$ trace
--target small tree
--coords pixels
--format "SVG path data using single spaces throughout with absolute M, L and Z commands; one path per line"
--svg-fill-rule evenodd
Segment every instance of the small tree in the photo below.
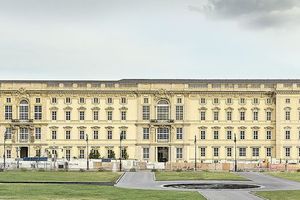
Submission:
M 123 154 L 123 159 L 127 160 L 129 157 L 128 152 L 127 154 L 127 149 L 125 147 Z
M 89 155 L 89 158 L 92 159 L 99 159 L 100 158 L 100 154 L 98 150 L 94 151 L 91 151 Z
M 109 156 L 108 157 L 108 158 L 115 159 L 115 152 L 112 150 Z

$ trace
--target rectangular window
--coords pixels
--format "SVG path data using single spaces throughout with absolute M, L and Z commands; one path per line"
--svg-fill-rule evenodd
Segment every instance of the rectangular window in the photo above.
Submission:
M 206 104 L 206 99 L 205 98 L 201 98 L 200 101 L 201 104 Z
M 94 104 L 98 104 L 99 102 L 99 98 L 93 98 L 93 102 Z
M 290 103 L 290 99 L 289 98 L 284 101 L 288 104 Z
M 107 120 L 112 120 L 113 114 L 113 112 L 111 111 L 107 111 Z
M 245 104 L 245 98 L 240 98 L 240 104 Z
M 115 156 L 114 151 L 112 149 L 108 149 L 107 152 L 107 157 L 110 158 L 114 158 Z
M 107 102 L 108 104 L 112 104 L 113 102 L 113 100 L 110 96 L 108 99 L 107 97 Z
M 121 120 L 126 120 L 126 111 L 121 111 Z
M 266 100 L 267 104 L 272 104 L 272 100 L 273 99 L 269 98 Z
M 218 121 L 219 119 L 219 112 L 218 111 L 214 111 L 213 114 L 213 119 L 214 121 Z
M 41 138 L 41 129 L 42 128 L 39 127 L 35 128 L 35 138 L 36 140 L 40 140 Z
M 71 153 L 69 149 L 66 149 L 66 158 L 69 162 L 70 161 L 71 155 Z
M 254 131 L 253 132 L 253 139 L 256 140 L 258 139 L 258 131 L 256 130 Z
M 35 113 L 34 114 L 34 119 L 37 120 L 42 120 L 42 106 L 38 105 L 40 106 L 35 106 L 34 109 Z
M 79 120 L 85 120 L 85 111 L 79 111 Z
M 201 140 L 205 140 L 206 138 L 206 131 L 205 130 L 201 130 L 200 132 L 200 136 Z
M 183 148 L 176 148 L 176 158 L 178 159 L 182 159 L 183 157 Z
M 150 106 L 143 106 L 142 109 L 143 114 L 142 115 L 143 120 L 149 120 L 150 118 Z
M 285 120 L 290 120 L 290 111 L 286 111 L 285 114 Z
M 272 131 L 268 130 L 267 132 L 266 130 L 266 138 L 267 140 L 271 140 L 272 138 Z
M 200 119 L 201 121 L 205 121 L 206 117 L 206 112 L 205 111 L 201 111 L 200 114 Z
M 79 159 L 80 157 L 80 159 L 84 159 L 85 157 L 85 150 L 84 149 L 80 149 Z
M 200 155 L 201 157 L 205 157 L 206 155 L 206 148 L 202 147 L 200 149 Z
M 52 140 L 56 140 L 57 138 L 57 132 L 58 131 L 54 130 L 52 132 Z
M 11 139 L 12 135 L 12 128 L 8 127 L 7 127 L 5 132 L 6 134 L 5 135 L 5 139 Z
M 218 104 L 219 103 L 219 99 L 218 98 L 214 98 L 213 101 L 214 104 Z
M 52 111 L 51 117 L 52 115 L 52 120 L 57 120 L 57 111 Z
M 169 129 L 167 128 L 157 128 L 157 139 L 160 140 L 168 140 L 169 138 Z
M 218 157 L 219 155 L 219 148 L 213 148 L 213 155 L 214 157 Z
M 54 104 L 58 103 L 57 102 L 57 98 L 56 97 L 52 97 L 51 99 L 51 103 Z
M 227 140 L 231 140 L 232 138 L 232 132 L 233 131 L 229 130 L 227 132 Z
M 181 104 L 182 102 L 182 98 L 177 98 L 177 104 Z
M 285 139 L 288 140 L 290 139 L 290 130 L 286 130 L 285 133 Z
M 285 150 L 285 155 L 286 157 L 290 157 L 290 152 L 291 148 L 290 147 L 286 147 Z
M 231 157 L 232 155 L 232 148 L 227 148 L 227 152 L 225 153 L 227 153 L 227 157 Z
M 213 132 L 214 134 L 213 136 L 215 140 L 219 139 L 219 132 L 220 131 L 216 130 Z
M 232 120 L 232 111 L 227 111 L 226 115 L 227 113 L 227 120 L 230 121 Z
M 36 152 L 36 157 L 41 157 L 41 149 L 37 149 Z
M 127 103 L 127 99 L 124 97 L 122 97 L 121 100 L 121 104 L 126 104 Z
M 65 118 L 67 121 L 71 120 L 71 111 L 66 111 L 65 114 Z
M 122 130 L 120 134 L 120 136 L 122 140 L 126 140 L 127 138 L 127 134 L 126 130 Z
M 143 159 L 149 159 L 149 148 L 143 148 Z
M 177 128 L 176 131 L 176 139 L 178 140 L 182 140 L 183 138 L 183 128 Z
M 10 105 L 6 105 L 5 108 L 5 120 L 11 120 L 12 118 L 12 106 Z
M 94 130 L 93 133 L 93 138 L 94 140 L 98 140 L 99 138 L 99 131 L 98 130 Z
M 65 132 L 65 136 L 66 140 L 70 140 L 71 138 L 71 131 L 70 130 L 66 130 Z
M 41 103 L 40 98 L 37 98 L 35 99 L 36 103 L 40 103 L 40 101 Z
M 240 114 L 240 120 L 243 121 L 245 120 L 245 111 L 241 111 Z
M 143 100 L 144 104 L 148 104 L 149 102 L 149 98 L 145 97 Z
M 143 128 L 143 138 L 144 140 L 148 140 L 149 139 L 150 129 L 148 128 Z
M 93 120 L 99 120 L 99 111 L 93 111 Z
M 28 137 L 29 133 L 28 128 L 20 128 L 20 140 L 23 141 L 27 141 L 28 139 Z
M 183 106 L 176 106 L 176 120 L 183 120 Z
M 6 158 L 11 158 L 11 151 L 12 150 L 8 149 L 6 151 Z
M 79 99 L 79 103 L 82 104 L 86 103 L 85 102 L 85 98 L 81 97 Z
M 253 119 L 254 121 L 258 121 L 258 111 L 254 111 L 253 114 Z
M 231 98 L 227 98 L 226 103 L 228 104 L 232 104 L 232 99 Z
M 239 156 L 241 157 L 245 157 L 246 155 L 246 148 L 239 148 Z
M 267 147 L 269 148 L 266 148 L 266 155 L 267 157 L 271 157 L 272 155 L 272 153 L 271 148 Z
M 112 138 L 112 130 L 107 130 L 107 139 L 111 140 Z
M 245 131 L 240 131 L 240 139 L 243 140 L 245 139 Z
M 258 104 L 259 102 L 258 98 L 254 98 L 253 101 L 254 104 Z
M 252 156 L 257 157 L 259 156 L 259 148 L 252 148 Z
M 267 111 L 266 114 L 266 119 L 267 121 L 271 121 L 272 119 L 272 112 L 271 111 Z
M 86 139 L 85 138 L 85 131 L 84 130 L 80 130 L 79 134 L 79 138 L 82 140 Z
M 7 98 L 6 99 L 6 103 L 11 103 L 11 98 L 9 97 Z
M 71 102 L 71 98 L 70 97 L 66 97 L 65 102 L 66 104 L 70 104 Z

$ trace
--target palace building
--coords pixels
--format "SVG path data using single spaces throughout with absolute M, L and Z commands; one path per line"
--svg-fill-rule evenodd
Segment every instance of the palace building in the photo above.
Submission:
M 67 160 L 78 159 L 85 159 L 89 153 L 99 153 L 101 158 L 119 158 L 120 153 L 123 157 L 140 161 L 155 162 L 194 162 L 195 158 L 200 162 L 208 163 L 221 162 L 233 162 L 236 153 L 239 162 L 270 162 L 274 163 L 285 162 L 294 163 L 299 162 L 300 156 L 300 80 L 195 80 L 145 79 L 125 79 L 114 81 L 50 81 L 10 80 L 0 81 L 0 154 L 3 159 L 4 142 L 6 158 L 19 158 L 41 156 Z M 236 149 L 234 140 L 236 136 Z

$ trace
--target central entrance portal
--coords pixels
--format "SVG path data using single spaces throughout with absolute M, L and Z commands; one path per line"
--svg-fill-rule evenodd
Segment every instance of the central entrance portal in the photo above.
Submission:
M 20 147 L 20 158 L 28 157 L 28 147 Z
M 158 157 L 158 162 L 168 162 L 169 148 L 167 147 L 157 147 Z

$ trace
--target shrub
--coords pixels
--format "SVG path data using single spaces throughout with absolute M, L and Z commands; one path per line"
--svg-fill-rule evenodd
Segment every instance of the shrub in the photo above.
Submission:
M 132 168 L 128 171 L 132 172 L 136 172 L 136 169 L 134 168 Z
M 300 172 L 300 169 L 295 170 L 298 172 Z
M 83 169 L 78 170 L 81 172 L 85 172 L 85 170 Z
M 158 170 L 154 168 L 150 170 L 152 171 L 150 172 L 158 172 Z
M 176 169 L 176 172 L 182 172 L 184 170 L 180 169 Z

